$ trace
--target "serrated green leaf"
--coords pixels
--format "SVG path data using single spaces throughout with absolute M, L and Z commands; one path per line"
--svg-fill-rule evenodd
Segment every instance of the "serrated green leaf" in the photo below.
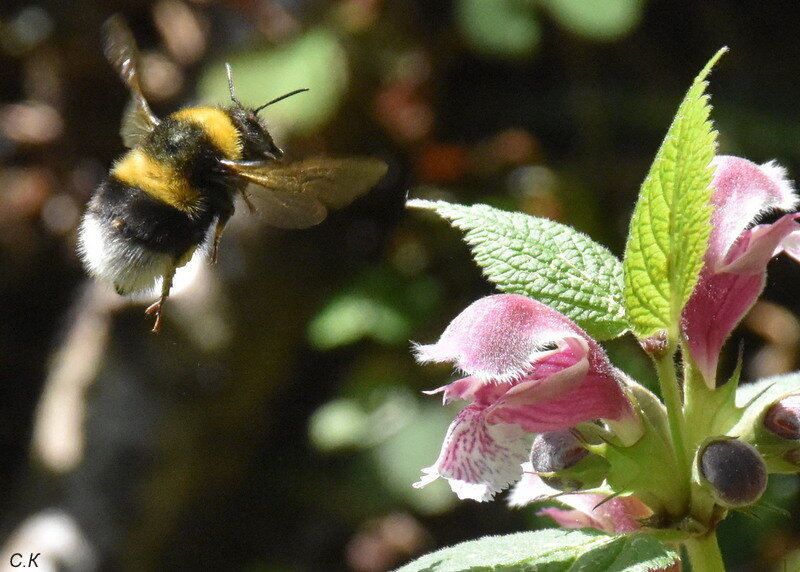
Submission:
M 710 109 L 706 78 L 711 68 L 727 49 L 723 47 L 708 63 L 694 81 L 679 108 L 643 185 L 633 215 L 625 254 L 625 299 L 632 329 L 640 339 L 665 329 L 673 340 L 677 332 L 680 315 L 697 281 L 707 247 L 712 211 L 710 204 L 713 170 L 710 165 L 716 150 L 716 133 L 710 120 Z
M 569 317 L 596 339 L 603 340 L 619 336 L 628 329 L 623 302 L 622 263 L 604 247 L 583 234 L 565 225 L 547 219 L 504 211 L 485 205 L 464 206 L 440 201 L 411 200 L 408 206 L 432 210 L 466 233 L 465 240 L 471 247 L 474 258 L 485 274 L 501 291 L 526 295 L 552 307 Z
M 584 570 L 595 572 L 655 572 L 666 568 L 678 560 L 678 555 L 652 536 L 640 535 L 612 536 L 592 529 L 576 530 L 547 529 L 502 536 L 485 537 L 478 540 L 466 542 L 434 552 L 400 568 L 397 572 L 455 572 L 459 571 L 482 572 L 516 571 L 521 572 L 576 572 Z

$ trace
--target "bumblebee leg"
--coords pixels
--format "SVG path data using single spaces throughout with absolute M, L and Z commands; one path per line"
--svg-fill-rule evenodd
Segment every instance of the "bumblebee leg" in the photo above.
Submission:
M 249 195 L 247 194 L 245 190 L 242 190 L 241 193 L 242 198 L 247 206 L 250 213 L 253 214 L 256 212 L 256 208 L 250 199 Z
M 230 217 L 220 217 L 216 224 L 213 240 L 211 254 L 210 263 L 215 264 L 217 261 L 218 248 L 221 237 L 227 223 Z
M 172 286 L 173 279 L 176 271 L 177 266 L 173 264 L 166 274 L 163 275 L 161 298 L 145 310 L 145 313 L 149 315 L 156 314 L 156 319 L 154 325 L 151 331 L 154 333 L 159 333 L 161 328 L 161 324 L 163 316 L 163 306 L 167 299 Z

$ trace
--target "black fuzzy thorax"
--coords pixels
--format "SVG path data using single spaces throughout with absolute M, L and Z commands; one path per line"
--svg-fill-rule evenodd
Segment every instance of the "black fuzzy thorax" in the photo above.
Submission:
M 234 211 L 233 201 L 239 182 L 220 162 L 224 156 L 209 140 L 199 125 L 167 117 L 144 140 L 140 150 L 180 173 L 200 196 L 190 211 L 181 210 L 147 193 L 137 186 L 125 183 L 112 174 L 98 186 L 88 208 L 104 222 L 113 236 L 154 251 L 180 257 L 192 247 L 203 243 L 213 222 L 218 219 L 226 221 Z

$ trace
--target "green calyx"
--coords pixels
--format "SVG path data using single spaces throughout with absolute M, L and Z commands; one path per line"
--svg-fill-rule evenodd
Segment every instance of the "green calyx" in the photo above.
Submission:
M 685 515 L 688 498 L 684 483 L 674 477 L 677 473 L 677 461 L 668 436 L 666 409 L 654 394 L 635 382 L 628 380 L 627 384 L 642 425 L 642 435 L 635 443 L 626 446 L 614 440 L 609 440 L 599 445 L 593 445 L 586 447 L 592 452 L 604 458 L 608 464 L 606 481 L 610 488 L 618 494 L 634 494 L 656 513 L 652 525 L 669 526 Z

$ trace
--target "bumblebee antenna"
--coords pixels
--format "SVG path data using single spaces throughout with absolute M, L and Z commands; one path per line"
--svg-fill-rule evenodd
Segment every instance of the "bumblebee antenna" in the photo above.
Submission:
M 291 96 L 304 92 L 309 91 L 309 88 L 301 88 L 303 89 L 298 89 L 283 95 L 272 100 L 255 109 L 254 112 L 257 113 L 261 110 L 273 104 L 283 100 Z
M 243 107 L 240 101 L 236 98 L 234 88 L 232 73 L 232 69 L 229 63 L 226 62 L 225 64 L 228 83 L 230 95 L 231 100 L 240 107 Z

